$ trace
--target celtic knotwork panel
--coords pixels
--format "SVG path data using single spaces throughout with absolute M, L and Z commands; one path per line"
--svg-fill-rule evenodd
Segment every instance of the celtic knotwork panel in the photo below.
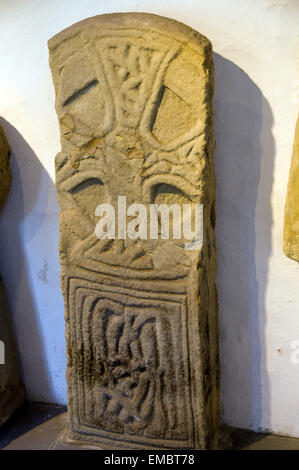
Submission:
M 154 438 L 166 438 L 187 442 L 191 437 L 185 417 L 187 409 L 191 414 L 190 401 L 190 391 L 186 385 L 189 381 L 189 369 L 184 357 L 187 352 L 187 331 L 185 297 L 180 297 L 180 302 L 139 298 L 132 289 L 120 296 L 115 289 L 109 292 L 103 285 L 83 282 L 79 279 L 70 279 L 70 299 L 75 298 L 76 313 L 71 313 L 72 331 L 76 330 L 76 349 L 71 351 L 71 362 L 73 362 L 75 382 L 81 390 L 85 402 L 79 417 L 80 424 L 88 426 L 98 426 L 104 431 Z M 169 356 L 169 350 L 176 352 Z

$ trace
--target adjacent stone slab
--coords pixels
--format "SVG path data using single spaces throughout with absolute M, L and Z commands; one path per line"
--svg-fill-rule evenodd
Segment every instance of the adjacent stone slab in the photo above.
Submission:
M 21 382 L 16 350 L 15 343 L 13 337 L 11 322 L 3 282 L 0 275 L 0 425 L 4 423 L 21 404 L 24 399 L 24 388 Z M 10 189 L 11 181 L 11 174 L 9 164 L 10 149 L 2 128 L 0 127 L 0 206 L 3 205 Z
M 0 208 L 2 207 L 6 199 L 10 189 L 12 177 L 11 176 L 11 172 L 9 164 L 10 148 L 3 130 L 0 125 L 0 183 L 1 181 L 0 188 Z
M 283 247 L 286 255 L 294 260 L 299 261 L 299 115 L 298 117 L 295 132 L 292 160 L 291 165 L 285 210 L 284 229 L 284 243 Z
M 217 446 L 219 385 L 217 307 L 215 283 L 216 265 L 214 228 L 215 222 L 215 198 L 213 112 L 213 65 L 211 45 L 207 38 L 181 23 L 155 15 L 130 13 L 98 16 L 74 25 L 49 40 L 50 62 L 56 94 L 56 109 L 60 124 L 62 152 L 56 156 L 56 184 L 61 208 L 60 223 L 60 249 L 61 277 L 65 306 L 68 372 L 69 437 L 106 448 L 124 448 L 199 449 Z M 204 240 L 201 250 L 184 250 L 184 240 L 160 239 L 123 239 L 117 234 L 114 239 L 96 238 L 95 229 L 98 219 L 94 211 L 100 203 L 108 203 L 116 207 L 119 196 L 126 196 L 127 207 L 133 203 L 143 204 L 148 208 L 150 204 L 203 204 Z

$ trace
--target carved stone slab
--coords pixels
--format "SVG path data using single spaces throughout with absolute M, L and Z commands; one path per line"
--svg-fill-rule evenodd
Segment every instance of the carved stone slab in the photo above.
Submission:
M 289 179 L 287 196 L 285 209 L 284 230 L 284 251 L 287 256 L 299 262 L 299 115 L 298 117 L 295 131 L 292 160 Z
M 218 430 L 218 349 L 217 306 L 215 284 L 216 265 L 214 232 L 215 216 L 215 198 L 213 114 L 213 65 L 211 44 L 205 37 L 181 23 L 154 15 L 129 13 L 98 16 L 74 25 L 49 40 L 50 62 L 56 93 L 56 108 L 60 126 L 62 152 L 56 156 L 56 182 L 60 206 L 60 249 L 61 277 L 65 306 L 68 371 L 69 434 L 71 438 L 110 448 L 127 448 L 198 449 L 216 446 Z M 147 207 L 151 204 L 203 204 L 204 240 L 201 250 L 184 250 L 184 240 L 160 239 L 99 239 L 95 234 L 96 221 L 95 208 L 104 202 L 116 206 L 119 196 L 125 196 L 127 205 L 138 203 Z
M 13 336 L 11 323 L 3 282 L 0 275 L 0 425 L 4 423 L 21 404 L 24 399 L 24 389 L 20 379 L 20 375 L 15 344 Z M 3 205 L 10 189 L 11 181 L 11 174 L 9 164 L 10 149 L 7 140 L 0 125 L 0 207 Z

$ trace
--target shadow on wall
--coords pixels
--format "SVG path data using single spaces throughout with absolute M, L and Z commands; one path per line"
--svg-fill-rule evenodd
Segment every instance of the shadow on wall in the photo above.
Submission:
M 271 417 L 269 381 L 266 370 L 265 343 L 265 300 L 268 270 L 268 262 L 271 251 L 271 231 L 272 217 L 270 200 L 273 178 L 274 143 L 271 131 L 273 119 L 270 107 L 259 89 L 249 77 L 238 67 L 218 54 L 214 54 L 215 68 L 215 126 L 216 148 L 215 160 L 217 184 L 217 224 L 216 228 L 218 267 L 217 281 L 219 300 L 220 352 L 222 420 L 229 425 L 256 430 L 267 428 Z M 262 212 L 261 231 L 256 232 L 257 212 Z M 259 246 L 262 238 L 265 243 L 260 250 L 257 246 L 257 238 Z
M 1 256 L 0 267 L 6 288 L 11 313 L 20 357 L 21 370 L 28 397 L 37 401 L 50 401 L 54 394 L 52 388 L 53 384 L 48 366 L 45 344 L 45 334 L 42 330 L 41 317 L 41 305 L 37 306 L 36 279 L 38 273 L 34 272 L 34 259 L 43 256 L 43 247 L 40 242 L 38 233 L 47 214 L 47 206 L 50 188 L 53 183 L 33 151 L 17 130 L 4 119 L 0 118 L 0 124 L 4 130 L 11 147 L 11 158 L 10 162 L 13 178 L 11 190 L 0 218 L 0 250 Z M 41 292 L 40 296 L 50 295 Z M 45 245 L 48 240 L 44 240 Z

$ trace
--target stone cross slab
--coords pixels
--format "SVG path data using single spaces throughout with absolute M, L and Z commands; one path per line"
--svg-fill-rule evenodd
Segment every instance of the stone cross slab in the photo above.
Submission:
M 218 348 L 217 305 L 215 284 L 216 264 L 214 228 L 215 222 L 215 196 L 213 114 L 213 65 L 211 44 L 203 35 L 176 21 L 150 14 L 126 13 L 99 16 L 82 21 L 61 32 L 49 41 L 50 61 L 56 95 L 56 109 L 60 126 L 62 151 L 56 156 L 56 182 L 60 206 L 60 254 L 62 289 L 64 294 L 68 368 L 69 438 L 106 448 L 133 449 L 200 449 L 216 447 L 218 428 Z M 203 243 L 200 249 L 185 249 L 185 241 L 163 235 L 160 220 L 158 240 L 139 236 L 134 238 L 97 236 L 98 206 L 104 204 L 116 207 L 120 196 L 128 206 L 135 204 L 146 209 L 159 206 L 192 207 L 203 205 Z

